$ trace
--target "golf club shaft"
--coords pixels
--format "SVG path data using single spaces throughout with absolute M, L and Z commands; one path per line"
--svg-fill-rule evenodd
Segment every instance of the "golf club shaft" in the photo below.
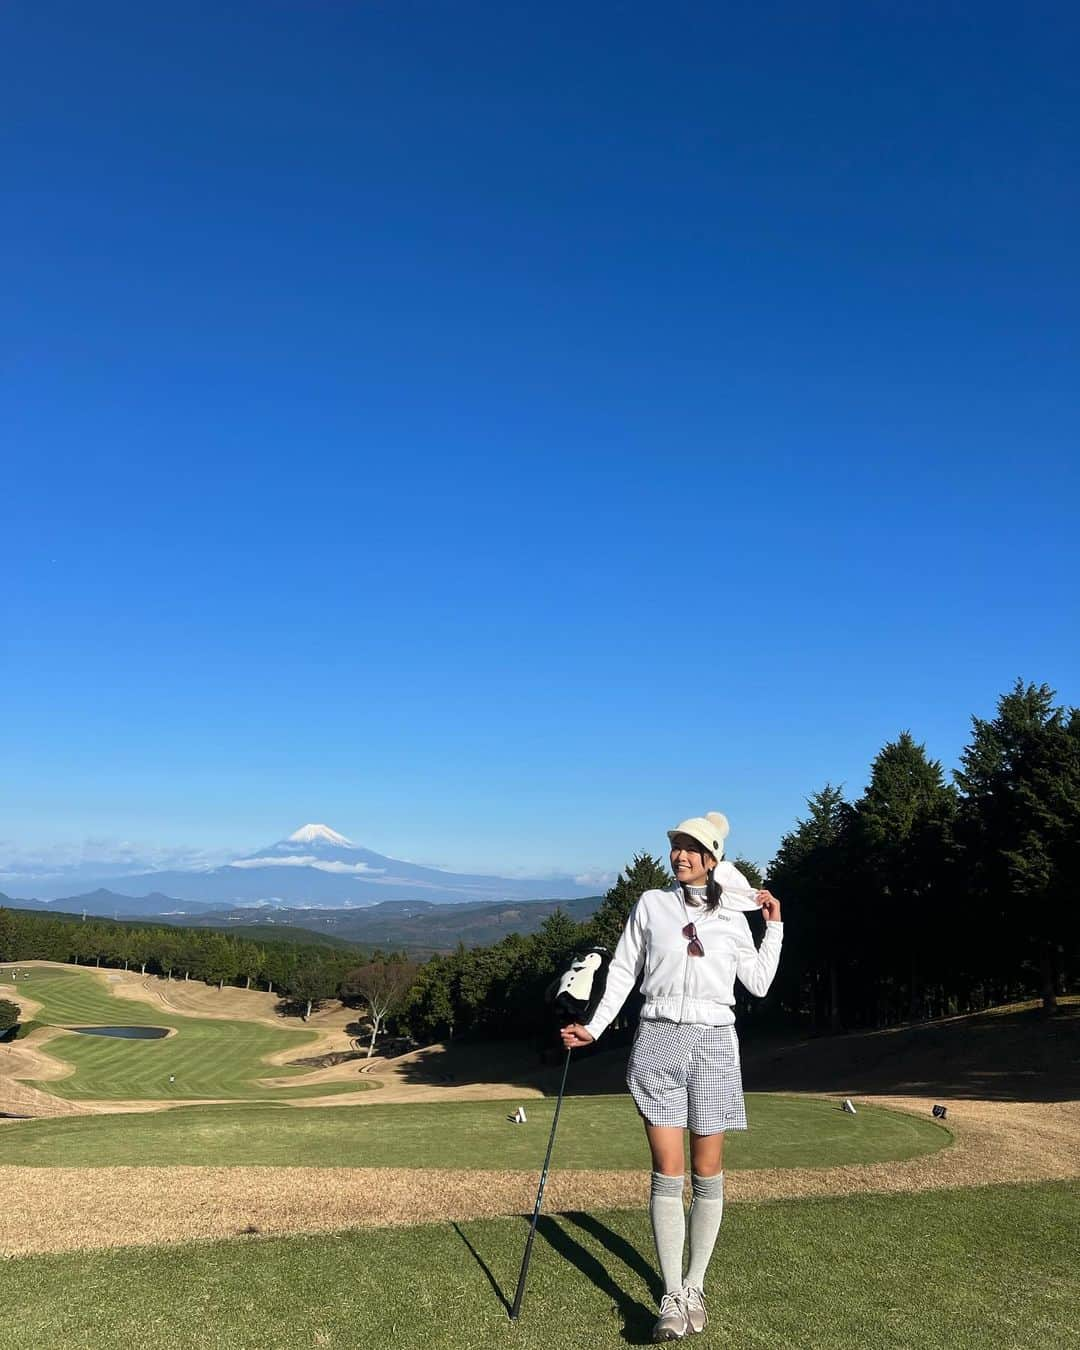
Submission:
M 541 1175 L 529 1233 L 515 1295 L 509 1316 L 512 1320 L 516 1320 L 520 1312 L 536 1229 L 542 1203 L 545 1186 L 558 1124 L 572 1050 L 568 1047 L 546 1154 Z

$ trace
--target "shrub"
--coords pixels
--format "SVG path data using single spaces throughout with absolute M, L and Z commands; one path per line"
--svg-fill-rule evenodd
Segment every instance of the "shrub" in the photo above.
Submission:
M 18 1024 L 20 1013 L 20 1006 L 11 1001 L 6 999 L 0 999 L 0 1038 Z

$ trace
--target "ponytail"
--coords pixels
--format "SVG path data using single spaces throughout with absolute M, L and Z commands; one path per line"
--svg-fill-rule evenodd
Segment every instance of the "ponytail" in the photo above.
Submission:
M 722 896 L 722 888 L 715 878 L 715 868 L 708 870 L 707 877 L 705 903 L 707 911 L 711 912 L 719 906 Z

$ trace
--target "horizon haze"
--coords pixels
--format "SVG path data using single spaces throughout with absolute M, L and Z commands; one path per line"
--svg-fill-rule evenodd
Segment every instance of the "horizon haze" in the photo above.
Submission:
M 73 873 L 21 874 L 6 867 L 0 855 L 0 888 L 7 892 L 30 889 L 34 892 L 10 898 L 45 901 L 74 898 L 70 888 L 77 883 L 85 892 L 102 891 L 137 899 L 153 893 L 175 901 L 242 907 L 270 906 L 331 908 L 368 907 L 391 899 L 421 899 L 443 904 L 497 900 L 570 899 L 597 894 L 596 886 L 570 876 L 535 878 L 455 873 L 377 854 L 324 824 L 308 823 L 277 842 L 215 866 L 204 863 L 190 868 L 126 869 Z

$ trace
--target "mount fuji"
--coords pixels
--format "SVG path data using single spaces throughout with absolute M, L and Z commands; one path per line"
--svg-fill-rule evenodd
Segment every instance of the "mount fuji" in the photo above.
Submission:
M 143 897 L 149 891 L 198 906 L 310 908 L 331 909 L 372 906 L 387 901 L 425 901 L 435 904 L 538 899 L 571 899 L 595 894 L 596 889 L 565 875 L 539 879 L 457 874 L 381 855 L 356 843 L 324 824 L 306 824 L 283 839 L 219 866 L 112 874 L 83 882 L 87 891 L 102 888 L 117 896 Z M 70 894 L 71 877 L 38 877 L 31 882 L 36 899 L 48 901 Z

